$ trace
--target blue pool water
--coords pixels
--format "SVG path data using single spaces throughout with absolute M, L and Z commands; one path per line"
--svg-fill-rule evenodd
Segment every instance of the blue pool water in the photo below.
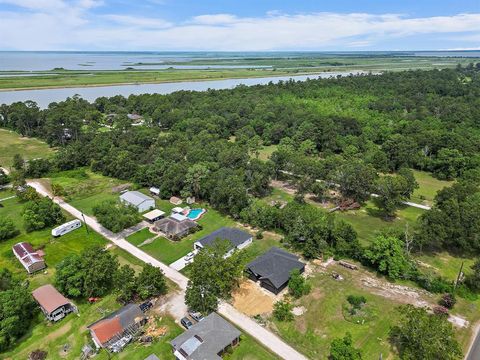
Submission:
M 199 208 L 197 209 L 191 209 L 187 216 L 190 219 L 194 220 L 198 218 L 203 211 L 203 209 Z

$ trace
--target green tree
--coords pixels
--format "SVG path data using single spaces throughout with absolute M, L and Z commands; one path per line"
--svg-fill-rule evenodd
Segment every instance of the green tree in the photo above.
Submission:
M 361 351 L 353 346 L 353 342 L 351 334 L 347 332 L 343 338 L 337 338 L 332 341 L 330 347 L 330 353 L 329 360 L 362 360 Z
M 65 221 L 65 217 L 61 210 L 61 208 L 48 197 L 45 197 L 26 203 L 22 212 L 22 216 L 24 221 L 25 229 L 29 232 L 36 230 L 38 230 L 61 223 Z
M 19 232 L 16 228 L 13 221 L 10 218 L 6 217 L 2 217 L 4 218 L 0 218 L 0 241 L 12 238 L 19 234 Z
M 13 168 L 18 171 L 23 171 L 25 168 L 25 161 L 21 155 L 17 153 L 13 156 L 12 163 Z
M 9 177 L 1 167 L 0 170 L 0 186 L 8 184 L 10 182 L 10 178 Z
M 98 246 L 95 246 L 84 250 L 81 254 L 68 256 L 56 266 L 55 283 L 59 291 L 69 296 L 78 297 L 105 296 L 113 287 L 118 267 L 118 262 L 115 256 Z
M 475 291 L 480 291 L 480 259 L 477 259 L 473 265 L 472 264 L 471 269 L 474 271 L 466 276 L 466 283 L 469 287 L 470 288 Z
M 185 186 L 183 191 L 184 195 L 191 196 L 195 196 L 196 198 L 200 198 L 202 193 L 203 187 L 208 176 L 210 172 L 206 164 L 198 163 L 193 165 L 189 168 L 185 177 Z
M 115 233 L 119 232 L 138 223 L 142 219 L 136 208 L 131 206 L 127 206 L 119 202 L 110 200 L 107 200 L 93 207 L 93 213 L 100 223 L 108 229 Z
M 396 237 L 390 236 L 378 235 L 368 249 L 365 250 L 365 257 L 379 272 L 388 276 L 392 279 L 408 278 L 412 270 L 412 265 L 405 251 L 403 242 Z
M 195 260 L 191 266 L 190 275 L 185 298 L 186 304 L 192 309 L 206 314 L 216 310 L 218 305 L 218 299 L 228 299 L 234 287 L 237 286 L 243 270 L 242 252 L 236 252 L 231 256 L 226 258 L 224 257 L 229 248 L 228 241 L 217 239 L 213 246 L 209 246 L 203 249 L 195 256 Z
M 123 303 L 129 302 L 134 296 L 136 292 L 136 284 L 135 271 L 128 265 L 122 265 L 115 274 L 114 279 L 114 286 L 116 291 L 118 295 L 117 300 Z
M 424 308 L 416 308 L 410 304 L 399 308 L 401 318 L 398 324 L 391 329 L 390 334 L 390 338 L 393 344 L 397 347 L 401 359 L 408 360 L 414 360 L 418 359 L 427 360 L 454 360 L 463 358 L 461 348 L 455 337 L 453 326 L 448 321 L 446 316 L 431 314 Z
M 150 264 L 145 264 L 142 270 L 138 276 L 136 280 L 136 289 L 137 293 L 142 300 L 152 297 L 162 295 L 167 293 L 167 286 L 164 275 L 161 269 L 153 266 Z
M 361 161 L 353 161 L 342 164 L 335 173 L 333 180 L 339 185 L 339 188 L 344 198 L 350 198 L 360 203 L 369 199 L 374 189 L 374 185 L 377 178 L 377 174 L 375 170 L 371 165 L 362 163 Z
M 298 299 L 304 295 L 306 295 L 310 292 L 311 288 L 311 286 L 302 275 L 298 269 L 296 269 L 291 272 L 291 275 L 288 284 L 289 292 L 293 297 Z
M 5 351 L 26 333 L 30 326 L 31 320 L 37 315 L 37 307 L 32 297 L 29 289 L 18 281 L 14 280 L 12 275 L 7 270 L 2 269 L 1 279 L 2 281 L 2 288 L 0 288 L 0 352 Z

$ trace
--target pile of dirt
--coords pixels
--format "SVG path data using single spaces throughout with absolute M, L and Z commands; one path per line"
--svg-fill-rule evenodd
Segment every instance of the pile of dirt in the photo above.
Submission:
M 273 296 L 270 296 L 260 289 L 258 285 L 249 280 L 242 282 L 232 295 L 233 301 L 233 306 L 238 310 L 249 316 L 253 316 L 263 314 L 267 314 L 273 312 L 273 305 L 274 301 Z

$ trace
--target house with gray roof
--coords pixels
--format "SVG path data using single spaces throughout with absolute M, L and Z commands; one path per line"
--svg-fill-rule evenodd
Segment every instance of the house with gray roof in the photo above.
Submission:
M 235 249 L 242 249 L 251 244 L 253 240 L 252 235 L 247 232 L 243 231 L 239 229 L 228 227 L 223 227 L 209 234 L 198 240 L 194 244 L 194 250 L 200 250 L 208 246 L 212 246 L 217 239 L 224 240 L 228 241 L 229 247 L 226 257 L 231 255 Z
M 222 355 L 230 348 L 235 346 L 239 343 L 241 332 L 221 316 L 214 312 L 209 315 L 186 331 L 171 341 L 175 358 L 178 360 L 217 360 L 222 359 Z
M 165 218 L 161 219 L 155 222 L 154 231 L 163 233 L 166 237 L 172 240 L 179 240 L 183 237 L 198 230 L 199 226 L 197 223 L 182 215 L 175 214 Z
M 151 209 L 155 208 L 155 200 L 149 196 L 146 195 L 138 191 L 128 191 L 120 195 L 120 201 L 126 205 L 135 207 L 140 212 L 144 212 Z
M 277 294 L 285 288 L 288 284 L 292 271 L 296 269 L 303 273 L 306 265 L 300 261 L 298 257 L 283 250 L 276 247 L 272 247 L 265 253 L 248 264 L 246 268 L 246 272 L 253 281 L 259 281 L 261 286 L 275 294 Z

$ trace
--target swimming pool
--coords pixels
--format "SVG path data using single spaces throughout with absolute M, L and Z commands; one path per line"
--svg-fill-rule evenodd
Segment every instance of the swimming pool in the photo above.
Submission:
M 205 212 L 205 209 L 201 208 L 197 208 L 195 209 L 191 209 L 187 215 L 188 218 L 192 220 L 196 220 L 200 218 Z

